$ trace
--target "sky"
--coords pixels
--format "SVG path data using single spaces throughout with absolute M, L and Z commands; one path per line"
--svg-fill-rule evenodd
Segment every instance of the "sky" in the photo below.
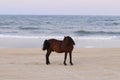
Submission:
M 5 14 L 12 14 L 25 15 L 29 14 L 30 15 L 120 15 L 120 0 L 0 0 L 0 14 L 4 15 Z

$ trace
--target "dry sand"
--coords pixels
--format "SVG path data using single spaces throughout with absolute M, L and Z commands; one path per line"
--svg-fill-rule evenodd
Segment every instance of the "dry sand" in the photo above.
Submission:
M 0 49 L 0 80 L 120 80 L 120 48 L 93 48 L 87 49 L 83 48 L 78 49 L 74 49 L 73 54 L 73 60 L 74 64 L 72 67 L 69 63 L 69 57 L 67 60 L 68 65 L 66 66 L 63 65 L 64 54 L 60 54 L 52 53 L 50 56 L 51 65 L 46 65 L 45 62 L 45 53 L 47 52 L 43 52 L 41 49 L 37 48 L 17 48 L 19 49 L 13 48 L 15 49 Z

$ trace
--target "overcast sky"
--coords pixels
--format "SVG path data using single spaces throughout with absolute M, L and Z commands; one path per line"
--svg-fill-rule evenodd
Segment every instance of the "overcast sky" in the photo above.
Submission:
M 0 0 L 0 14 L 31 14 L 36 15 L 34 14 L 41 15 L 120 15 L 120 0 Z

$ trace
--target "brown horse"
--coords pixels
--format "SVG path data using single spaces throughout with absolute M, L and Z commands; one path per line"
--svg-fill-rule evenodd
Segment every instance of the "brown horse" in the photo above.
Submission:
M 47 66 L 49 63 L 50 65 L 49 56 L 53 50 L 54 51 L 60 53 L 66 52 L 65 53 L 64 62 L 64 65 L 68 65 L 66 64 L 67 54 L 69 53 L 70 60 L 70 64 L 73 65 L 72 60 L 72 51 L 74 47 L 73 45 L 75 45 L 75 43 L 71 37 L 67 36 L 66 37 L 65 36 L 63 40 L 59 40 L 53 39 L 45 40 L 43 46 L 43 50 L 47 50 L 46 57 L 46 62 Z

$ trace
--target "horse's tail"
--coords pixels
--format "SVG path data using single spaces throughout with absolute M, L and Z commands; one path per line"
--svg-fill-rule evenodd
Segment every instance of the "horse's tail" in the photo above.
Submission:
M 50 42 L 49 44 L 48 40 L 45 40 L 43 46 L 43 50 L 45 50 L 49 48 L 50 46 Z

